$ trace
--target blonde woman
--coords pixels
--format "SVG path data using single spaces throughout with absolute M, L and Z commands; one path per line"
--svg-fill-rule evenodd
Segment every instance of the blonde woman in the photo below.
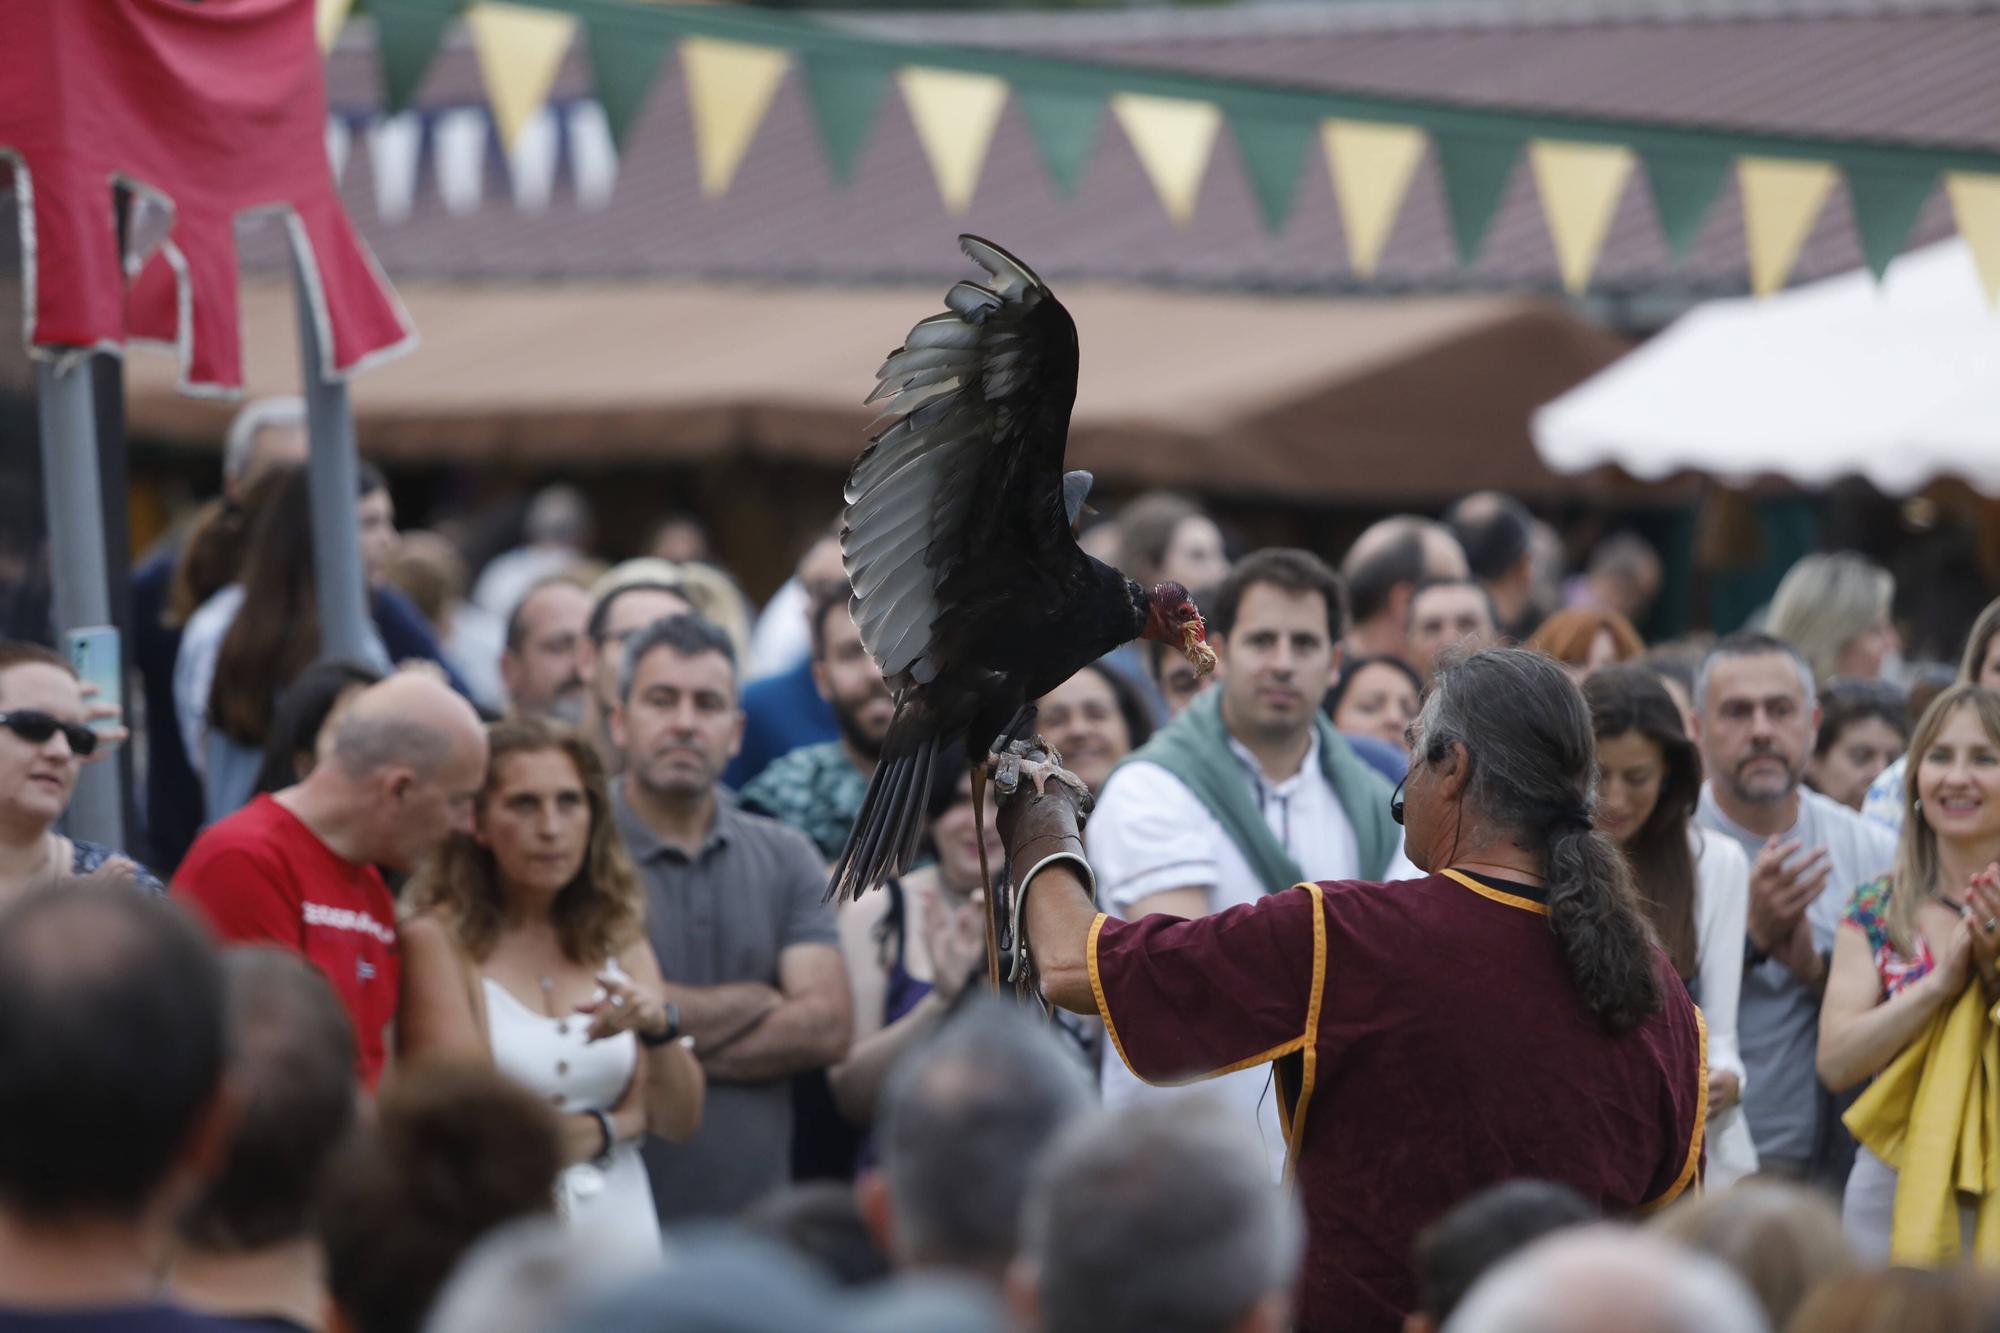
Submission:
M 1871 680 L 1882 676 L 1887 659 L 1900 650 L 1900 640 L 1889 616 L 1895 581 L 1887 571 L 1859 554 L 1844 552 L 1804 556 L 1787 572 L 1774 595 L 1766 626 L 1767 632 L 1797 647 L 1812 665 L 1816 682 L 1822 685 L 1837 675 Z
M 1991 996 L 2000 990 L 1993 959 L 2000 944 L 2000 693 L 1960 683 L 1942 693 L 1920 719 L 1912 744 L 1904 797 L 1911 809 L 1902 829 L 1894 872 L 1858 888 L 1837 932 L 1821 1014 L 1817 1062 L 1820 1079 L 1835 1093 L 1854 1087 L 1882 1072 L 1977 977 Z M 1887 1262 L 1897 1173 L 1864 1146 L 1847 1181 L 1843 1212 L 1848 1238 L 1864 1262 Z
M 400 1056 L 481 1057 L 550 1100 L 561 1113 L 566 1168 L 560 1198 L 571 1221 L 641 1247 L 658 1245 L 658 1222 L 638 1145 L 647 1132 L 682 1141 L 698 1128 L 705 1088 L 703 1072 L 684 1041 L 643 928 L 643 889 L 613 824 L 602 764 L 593 748 L 573 731 L 541 719 L 514 719 L 489 728 L 489 765 L 472 835 L 455 835 L 408 891 L 410 915 L 402 927 L 403 992 L 398 1024 Z

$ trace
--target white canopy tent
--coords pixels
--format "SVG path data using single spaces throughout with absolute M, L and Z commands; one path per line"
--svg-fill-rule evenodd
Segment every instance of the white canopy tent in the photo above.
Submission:
M 1617 363 L 1538 410 L 1531 425 L 1537 451 L 1552 470 L 1575 473 L 1610 463 L 1645 481 L 1692 469 L 1737 485 L 1770 473 L 1811 488 L 1857 474 L 1888 494 L 1906 494 L 1939 477 L 1958 477 L 1986 495 L 2000 495 L 2000 313 L 1989 307 L 1968 249 L 1957 239 L 1907 254 L 1892 262 L 1881 285 L 1861 270 L 1761 300 L 1733 299 L 1703 304 Z

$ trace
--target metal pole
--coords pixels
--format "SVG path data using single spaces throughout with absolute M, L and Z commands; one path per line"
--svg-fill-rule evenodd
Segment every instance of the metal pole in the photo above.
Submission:
M 36 362 L 46 517 L 49 537 L 57 634 L 111 623 L 91 362 L 94 353 L 81 352 L 59 362 Z M 123 850 L 124 842 L 117 764 L 100 762 L 83 766 L 67 813 L 66 826 L 75 837 Z
M 368 605 L 358 540 L 358 473 L 352 421 L 345 383 L 322 379 L 320 342 L 305 271 L 295 250 L 293 268 L 304 395 L 308 417 L 311 524 L 320 625 L 321 657 L 367 662 Z

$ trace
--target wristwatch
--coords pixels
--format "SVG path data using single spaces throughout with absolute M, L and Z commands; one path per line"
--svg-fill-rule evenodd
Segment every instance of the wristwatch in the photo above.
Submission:
M 657 1048 L 668 1044 L 678 1039 L 680 1035 L 680 1023 L 677 1006 L 671 1002 L 666 1002 L 665 1007 L 667 1021 L 664 1029 L 657 1033 L 637 1033 L 639 1042 L 647 1048 Z

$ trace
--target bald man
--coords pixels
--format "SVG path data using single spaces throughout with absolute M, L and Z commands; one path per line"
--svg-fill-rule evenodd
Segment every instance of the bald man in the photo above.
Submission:
M 219 938 L 228 943 L 270 943 L 297 952 L 319 967 L 338 993 L 355 1030 L 357 1074 L 371 1091 L 380 1078 L 389 1048 L 388 1031 L 396 1012 L 400 979 L 394 903 L 378 867 L 411 872 L 454 831 L 470 831 L 475 797 L 484 780 L 487 750 L 483 727 L 470 705 L 430 671 L 400 672 L 360 693 L 338 724 L 330 754 L 302 782 L 262 797 L 202 832 L 174 877 L 173 894 L 198 906 Z
M 1433 520 L 1407 514 L 1390 516 L 1370 526 L 1351 545 L 1340 567 L 1350 601 L 1350 627 L 1343 644 L 1347 658 L 1386 656 L 1408 659 L 1407 627 L 1409 606 L 1416 585 L 1429 580 L 1467 577 L 1467 557 L 1447 527 Z

